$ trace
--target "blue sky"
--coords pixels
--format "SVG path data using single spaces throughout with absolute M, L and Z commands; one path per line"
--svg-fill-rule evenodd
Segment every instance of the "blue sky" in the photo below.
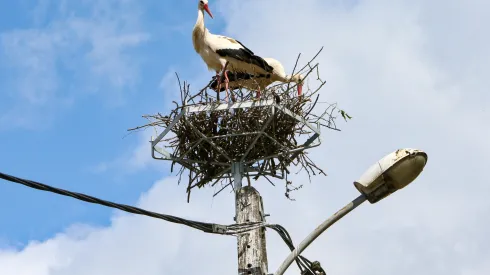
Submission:
M 93 167 L 119 157 L 141 142 L 138 134 L 127 135 L 126 129 L 146 123 L 140 115 L 164 110 L 165 97 L 160 82 L 165 75 L 177 70 L 183 78 L 190 78 L 203 66 L 193 50 L 189 33 L 195 21 L 195 4 L 188 1 L 163 2 L 159 1 L 148 1 L 143 5 L 136 5 L 134 1 L 105 1 L 43 1 L 31 1 L 5 2 L 0 3 L 1 60 L 0 69 L 0 153 L 0 166 L 3 172 L 36 180 L 62 188 L 84 192 L 112 200 L 132 204 L 143 190 L 147 190 L 156 178 L 160 178 L 165 172 L 152 170 L 136 171 L 118 177 L 118 169 L 101 172 L 94 171 Z M 51 194 L 36 191 L 3 181 L 0 185 L 2 197 L 0 201 L 0 239 L 5 239 L 14 244 L 25 244 L 28 239 L 43 239 L 72 223 L 107 224 L 111 210 Z M 99 43 L 96 39 L 103 36 L 110 37 L 113 41 Z M 209 24 L 219 30 L 219 19 Z M 178 91 L 177 86 L 168 88 Z
M 274 188 L 264 180 L 252 183 L 262 194 L 269 222 L 284 225 L 296 244 L 330 215 L 358 195 L 352 184 L 374 161 L 399 148 L 410 147 L 424 150 L 430 155 L 425 170 L 414 183 L 377 204 L 361 206 L 318 238 L 305 252 L 307 259 L 320 261 L 329 274 L 359 275 L 424 274 L 437 275 L 490 275 L 489 199 L 488 170 L 490 163 L 489 88 L 490 40 L 483 27 L 490 25 L 489 1 L 426 0 L 247 0 L 209 1 L 215 20 L 206 19 L 206 25 L 213 32 L 235 37 L 262 56 L 281 60 L 287 72 L 291 70 L 298 54 L 302 53 L 301 65 L 323 45 L 324 49 L 318 59 L 321 77 L 327 82 L 320 92 L 320 101 L 336 102 L 354 117 L 349 123 L 340 123 L 341 132 L 323 131 L 323 144 L 309 154 L 329 176 L 313 178 L 310 185 L 306 174 L 291 175 L 293 182 L 304 183 L 304 188 L 294 194 L 295 203 L 284 198 L 284 186 L 279 181 Z M 151 131 L 127 135 L 126 129 L 146 123 L 140 115 L 167 111 L 176 95 L 175 70 L 195 88 L 205 85 L 212 75 L 192 48 L 191 30 L 195 22 L 197 1 L 78 0 L 0 2 L 0 171 L 76 191 L 169 214 L 208 222 L 233 223 L 234 209 L 233 194 L 224 192 L 213 199 L 213 187 L 200 190 L 186 203 L 185 185 L 178 185 L 175 177 L 169 176 L 168 164 L 151 159 L 148 142 Z M 206 234 L 182 226 L 130 215 L 7 182 L 0 182 L 0 273 L 8 275 L 156 274 L 232 274 L 236 272 L 236 243 L 234 238 Z M 274 272 L 289 252 L 277 234 L 267 231 L 269 273 Z M 299 274 L 293 265 L 285 275 Z M 309 78 L 306 83 L 314 87 L 314 79 Z

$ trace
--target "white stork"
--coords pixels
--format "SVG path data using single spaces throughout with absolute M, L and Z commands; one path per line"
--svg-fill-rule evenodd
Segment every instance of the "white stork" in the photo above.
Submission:
M 272 73 L 266 73 L 256 74 L 240 72 L 232 72 L 228 73 L 229 81 L 229 87 L 233 90 L 241 87 L 253 90 L 257 89 L 257 98 L 259 98 L 261 90 L 263 90 L 272 83 L 277 81 L 285 83 L 293 82 L 297 84 L 298 97 L 302 97 L 302 88 L 304 80 L 304 76 L 300 74 L 286 75 L 284 67 L 278 60 L 271 58 L 263 58 L 273 69 Z M 214 81 L 210 84 L 210 88 L 218 92 L 223 91 L 223 88 L 221 88 L 218 81 L 220 81 L 217 77 L 213 77 Z M 222 78 L 221 80 L 222 84 L 224 82 Z
M 208 6 L 208 0 L 199 0 L 198 9 L 198 15 L 196 23 L 194 27 L 192 36 L 194 49 L 202 58 L 207 65 L 208 69 L 216 71 L 216 76 L 220 81 L 218 81 L 219 90 L 221 90 L 221 82 L 220 72 L 225 76 L 225 83 L 226 101 L 228 97 L 229 85 L 229 79 L 226 70 L 228 65 L 230 70 L 241 72 L 270 73 L 274 70 L 264 59 L 256 55 L 249 49 L 240 42 L 232 38 L 224 36 L 211 34 L 204 24 L 204 10 L 213 18 Z

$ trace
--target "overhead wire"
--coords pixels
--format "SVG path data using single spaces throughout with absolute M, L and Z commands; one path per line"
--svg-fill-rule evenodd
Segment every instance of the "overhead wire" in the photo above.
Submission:
M 299 268 L 302 275 L 326 275 L 326 273 L 323 269 L 318 261 L 312 262 L 303 256 L 299 255 L 295 260 Z M 275 230 L 283 240 L 291 251 L 294 251 L 295 248 L 292 239 L 289 234 L 287 230 L 282 226 L 277 224 L 269 224 L 265 227 Z
M 267 224 L 263 222 L 253 222 L 237 224 L 225 225 L 195 221 L 169 215 L 154 212 L 131 206 L 108 201 L 84 194 L 53 187 L 45 184 L 30 180 L 20 178 L 0 172 L 0 178 L 11 182 L 18 183 L 31 188 L 74 198 L 86 202 L 105 206 L 118 209 L 130 213 L 152 217 L 170 222 L 184 225 L 209 233 L 225 235 L 236 235 L 241 234 L 263 227 L 270 228 L 277 232 L 292 252 L 295 248 L 288 232 L 283 226 L 276 224 Z M 318 262 L 312 262 L 300 255 L 296 258 L 296 262 L 300 270 L 302 275 L 309 275 L 326 274 L 323 270 Z
M 235 235 L 255 229 L 264 225 L 262 222 L 255 222 L 239 224 L 224 225 L 194 221 L 170 215 L 162 214 L 123 204 L 115 203 L 84 194 L 70 191 L 54 187 L 34 181 L 20 178 L 0 172 L 0 178 L 12 182 L 21 184 L 38 190 L 50 192 L 84 201 L 90 203 L 102 205 L 113 208 L 119 209 L 123 211 L 135 214 L 142 215 L 164 220 L 170 222 L 184 225 L 209 233 L 228 235 Z

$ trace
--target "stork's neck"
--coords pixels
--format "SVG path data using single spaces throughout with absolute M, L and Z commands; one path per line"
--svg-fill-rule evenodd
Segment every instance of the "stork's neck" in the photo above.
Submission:
M 198 9 L 198 17 L 195 25 L 193 30 L 192 37 L 193 45 L 196 52 L 199 53 L 202 51 L 202 46 L 206 31 L 204 24 L 204 13 L 202 9 Z
M 205 32 L 204 16 L 204 12 L 202 9 L 198 9 L 198 15 L 195 26 L 194 27 L 194 31 L 197 31 L 201 33 L 202 34 L 206 33 Z

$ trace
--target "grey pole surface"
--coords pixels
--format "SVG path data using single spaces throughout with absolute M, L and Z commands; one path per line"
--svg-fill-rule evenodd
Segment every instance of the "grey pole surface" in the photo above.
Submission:
M 238 274 L 243 275 L 263 275 L 268 273 L 268 264 L 266 248 L 265 227 L 258 228 L 238 235 L 237 242 L 238 264 Z M 234 163 L 232 173 L 235 181 L 236 211 L 236 224 L 255 222 L 264 222 L 264 214 L 262 198 L 257 190 L 251 186 L 241 187 L 243 172 L 243 168 L 242 163 Z
M 307 247 L 319 236 L 327 229 L 347 214 L 366 201 L 366 197 L 363 195 L 361 195 L 352 201 L 321 224 L 304 239 L 296 248 L 296 249 L 291 252 L 278 269 L 273 275 L 283 275 L 286 270 L 305 248 Z

